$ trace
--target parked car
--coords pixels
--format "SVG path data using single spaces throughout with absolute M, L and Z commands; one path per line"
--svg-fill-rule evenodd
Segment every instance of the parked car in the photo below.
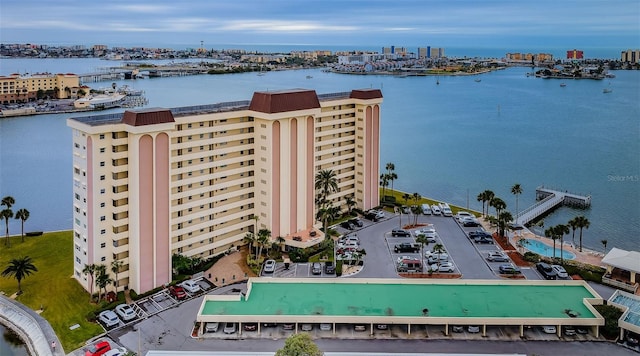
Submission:
M 449 273 L 454 272 L 455 268 L 455 266 L 450 262 L 443 262 L 439 265 L 436 263 L 431 265 L 430 267 L 432 271 L 437 272 Z
M 257 323 L 246 323 L 244 324 L 243 325 L 243 329 L 246 331 L 256 331 L 258 326 Z
M 205 332 L 210 333 L 214 333 L 218 331 L 219 327 L 219 322 L 209 322 L 205 324 Z
M 311 324 L 301 324 L 300 329 L 302 331 L 308 331 L 306 332 L 313 330 L 313 325 Z
M 293 330 L 295 326 L 293 323 L 286 323 L 282 325 L 283 330 Z
M 396 244 L 394 247 L 394 253 L 414 253 L 419 252 L 421 247 L 420 244 L 404 243 L 399 243 L 401 244 Z
M 574 336 L 577 334 L 576 329 L 572 326 L 565 326 L 563 332 L 565 336 Z
M 445 253 L 440 253 L 438 254 L 434 254 L 427 256 L 427 262 L 430 264 L 436 264 L 440 261 L 441 264 L 449 259 L 449 255 Z
M 314 262 L 312 265 L 311 271 L 313 275 L 320 275 L 322 272 L 322 267 L 320 263 L 318 262 Z
M 103 356 L 122 356 L 126 355 L 128 351 L 127 349 L 122 347 L 117 347 L 119 348 L 112 349 L 103 354 Z
M 198 283 L 196 281 L 192 280 L 187 280 L 183 282 L 179 285 L 182 287 L 187 291 L 192 294 L 200 292 L 202 289 Z
M 512 264 L 504 264 L 499 266 L 499 272 L 502 274 L 520 274 L 521 272 L 519 268 Z
M 457 333 L 462 333 L 464 331 L 464 327 L 460 325 L 456 325 L 452 326 L 452 332 Z
M 422 204 L 421 206 L 423 214 L 426 215 L 431 215 L 431 209 L 430 205 L 426 204 Z
M 589 332 L 588 328 L 586 327 L 577 327 L 576 330 L 577 333 L 580 334 L 588 334 Z
M 381 211 L 373 210 L 369 210 L 364 214 L 364 218 L 376 222 L 384 218 L 385 216 L 383 212 Z
M 354 218 L 348 221 L 354 225 L 354 226 L 359 227 L 363 227 L 364 224 L 363 223 L 359 218 Z
M 376 213 L 376 219 L 379 220 L 384 219 L 385 217 L 385 215 L 383 211 L 379 210 L 377 210 Z
M 557 273 L 553 268 L 552 266 L 546 263 L 542 262 L 538 262 L 537 264 L 536 262 L 536 268 L 538 271 L 545 279 L 550 280 L 555 280 L 557 277 Z
M 566 271 L 563 266 L 557 265 L 552 265 L 552 269 L 556 272 L 557 278 L 567 279 L 569 277 L 567 272 Z
M 178 300 L 184 300 L 187 296 L 187 295 L 183 287 L 179 286 L 171 286 L 168 288 L 171 296 Z
M 546 325 L 542 327 L 543 332 L 549 334 L 555 334 L 557 331 L 556 327 L 552 325 Z
M 84 350 L 85 352 L 85 356 L 99 356 L 103 355 L 110 350 L 111 350 L 111 347 L 108 341 L 102 341 L 95 344 L 91 345 Z
M 354 330 L 357 331 L 366 331 L 366 327 L 365 325 L 361 325 L 357 324 L 358 325 L 354 325 Z
M 435 204 L 431 206 L 432 214 L 435 215 L 441 215 L 441 210 L 439 206 Z
M 130 305 L 125 304 L 121 304 L 117 306 L 116 305 L 115 310 L 119 317 L 124 321 L 129 321 L 135 319 L 137 315 L 136 314 L 134 310 Z
M 474 218 L 470 219 L 467 219 L 463 220 L 462 225 L 465 227 L 477 227 L 481 226 L 480 222 Z
M 503 252 L 499 251 L 493 251 L 488 253 L 487 260 L 493 262 L 509 262 L 509 257 L 506 256 Z
M 474 238 L 474 242 L 476 243 L 483 244 L 494 244 L 493 238 L 484 236 L 481 236 Z
M 470 239 L 474 239 L 477 237 L 493 238 L 491 237 L 493 236 L 489 233 L 483 230 L 477 230 L 475 231 L 469 232 L 468 235 Z
M 272 259 L 270 259 L 265 262 L 264 267 L 263 269 L 264 273 L 272 273 L 275 271 L 276 267 L 276 261 Z
M 319 328 L 323 331 L 331 331 L 332 329 L 332 324 L 326 323 L 322 323 Z
M 231 322 L 226 322 L 223 329 L 224 334 L 232 334 L 236 332 L 236 324 Z
M 453 216 L 452 210 L 451 210 L 449 205 L 446 203 L 441 203 L 439 204 L 441 212 L 443 216 L 449 217 Z
M 411 237 L 411 233 L 409 231 L 402 229 L 393 229 L 391 233 L 391 236 L 394 237 Z
M 109 310 L 105 310 L 99 314 L 98 318 L 103 325 L 107 328 L 110 328 L 118 325 L 120 321 L 117 316 L 113 311 Z
M 328 274 L 334 274 L 335 272 L 335 266 L 333 262 L 334 261 L 326 261 L 325 264 L 325 273 Z
M 469 327 L 468 325 L 467 331 L 470 333 L 479 333 L 480 331 L 480 327 L 476 325 L 470 325 Z
M 351 230 L 355 228 L 355 225 L 349 221 L 344 221 L 340 223 L 340 226 L 343 228 Z
M 386 324 L 377 324 L 376 327 L 376 329 L 381 330 L 386 330 L 388 329 L 388 325 Z
M 456 218 L 460 223 L 461 221 L 461 219 L 465 217 L 474 218 L 475 218 L 475 216 L 469 212 L 465 211 L 460 211 L 456 214 Z
M 422 264 L 420 260 L 416 259 L 403 259 L 397 266 L 397 272 L 422 272 Z

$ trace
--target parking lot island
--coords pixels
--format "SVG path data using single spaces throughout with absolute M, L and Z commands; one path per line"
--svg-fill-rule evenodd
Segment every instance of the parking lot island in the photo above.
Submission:
M 372 335 L 379 325 L 403 325 L 410 335 L 412 329 L 433 325 L 442 326 L 445 334 L 449 334 L 449 327 L 457 325 L 479 325 L 484 336 L 488 327 L 501 326 L 519 327 L 521 338 L 526 327 L 551 325 L 556 328 L 558 336 L 566 326 L 589 328 L 591 334 L 597 337 L 604 320 L 592 306 L 603 304 L 603 299 L 585 281 L 569 281 L 454 280 L 342 279 L 334 280 L 253 278 L 248 281 L 247 290 L 235 295 L 207 295 L 203 300 L 196 318 L 200 325 L 199 335 L 203 336 L 205 323 L 239 323 L 238 334 L 243 332 L 242 324 L 257 324 L 257 331 L 259 335 L 263 326 L 288 325 L 294 333 L 300 330 L 298 326 L 312 324 L 331 325 L 331 331 L 335 334 L 337 329 L 363 327 Z

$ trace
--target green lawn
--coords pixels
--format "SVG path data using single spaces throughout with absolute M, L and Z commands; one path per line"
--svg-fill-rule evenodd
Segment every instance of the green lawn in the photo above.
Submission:
M 46 233 L 41 236 L 33 237 L 24 237 L 26 242 L 22 243 L 20 237 L 11 237 L 11 248 L 5 247 L 2 239 L 0 259 L 0 270 L 4 270 L 11 259 L 26 256 L 30 256 L 38 271 L 22 280 L 22 286 L 23 294 L 15 299 L 35 310 L 44 309 L 41 315 L 49 321 L 67 352 L 82 346 L 86 340 L 104 331 L 97 323 L 91 323 L 86 320 L 86 316 L 91 310 L 97 309 L 95 305 L 89 303 L 89 294 L 72 278 L 73 270 L 73 252 L 72 231 Z M 0 290 L 8 296 L 13 295 L 17 290 L 17 280 L 7 277 L 0 277 Z M 80 328 L 69 330 L 70 325 L 79 324 Z
M 445 201 L 439 201 L 423 197 L 416 202 L 413 198 L 413 193 L 407 193 L 412 197 L 407 201 L 403 200 L 403 195 L 408 192 L 405 192 L 395 189 L 393 191 L 387 187 L 384 191 L 384 196 L 394 196 L 396 200 L 396 203 L 409 206 L 414 205 L 428 204 L 431 205 L 440 203 Z M 467 209 L 463 207 L 457 206 L 449 203 L 451 209 L 454 215 L 459 211 L 463 210 L 472 213 L 478 217 L 482 214 L 481 213 L 472 209 Z M 382 187 L 380 190 L 381 198 L 382 196 Z

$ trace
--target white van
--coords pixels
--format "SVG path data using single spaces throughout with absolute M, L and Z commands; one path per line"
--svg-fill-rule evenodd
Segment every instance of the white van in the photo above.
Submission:
M 441 215 L 441 211 L 439 206 L 437 204 L 433 204 L 431 208 L 433 216 L 434 215 Z
M 421 208 L 424 215 L 431 215 L 431 207 L 427 204 L 422 204 Z
M 449 217 L 453 216 L 452 211 L 447 203 L 440 203 L 440 207 L 442 215 L 445 216 Z

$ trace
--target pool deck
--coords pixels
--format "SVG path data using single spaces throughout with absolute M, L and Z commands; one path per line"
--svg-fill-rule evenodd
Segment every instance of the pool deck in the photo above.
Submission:
M 335 280 L 252 278 L 248 283 L 246 293 L 234 295 L 209 295 L 204 298 L 197 316 L 198 322 L 283 323 L 319 323 L 346 324 L 465 325 L 503 325 L 520 326 L 521 330 L 526 325 L 578 325 L 596 327 L 605 323 L 592 306 L 602 303 L 602 298 L 584 281 L 473 280 L 461 281 L 457 280 L 339 279 Z

